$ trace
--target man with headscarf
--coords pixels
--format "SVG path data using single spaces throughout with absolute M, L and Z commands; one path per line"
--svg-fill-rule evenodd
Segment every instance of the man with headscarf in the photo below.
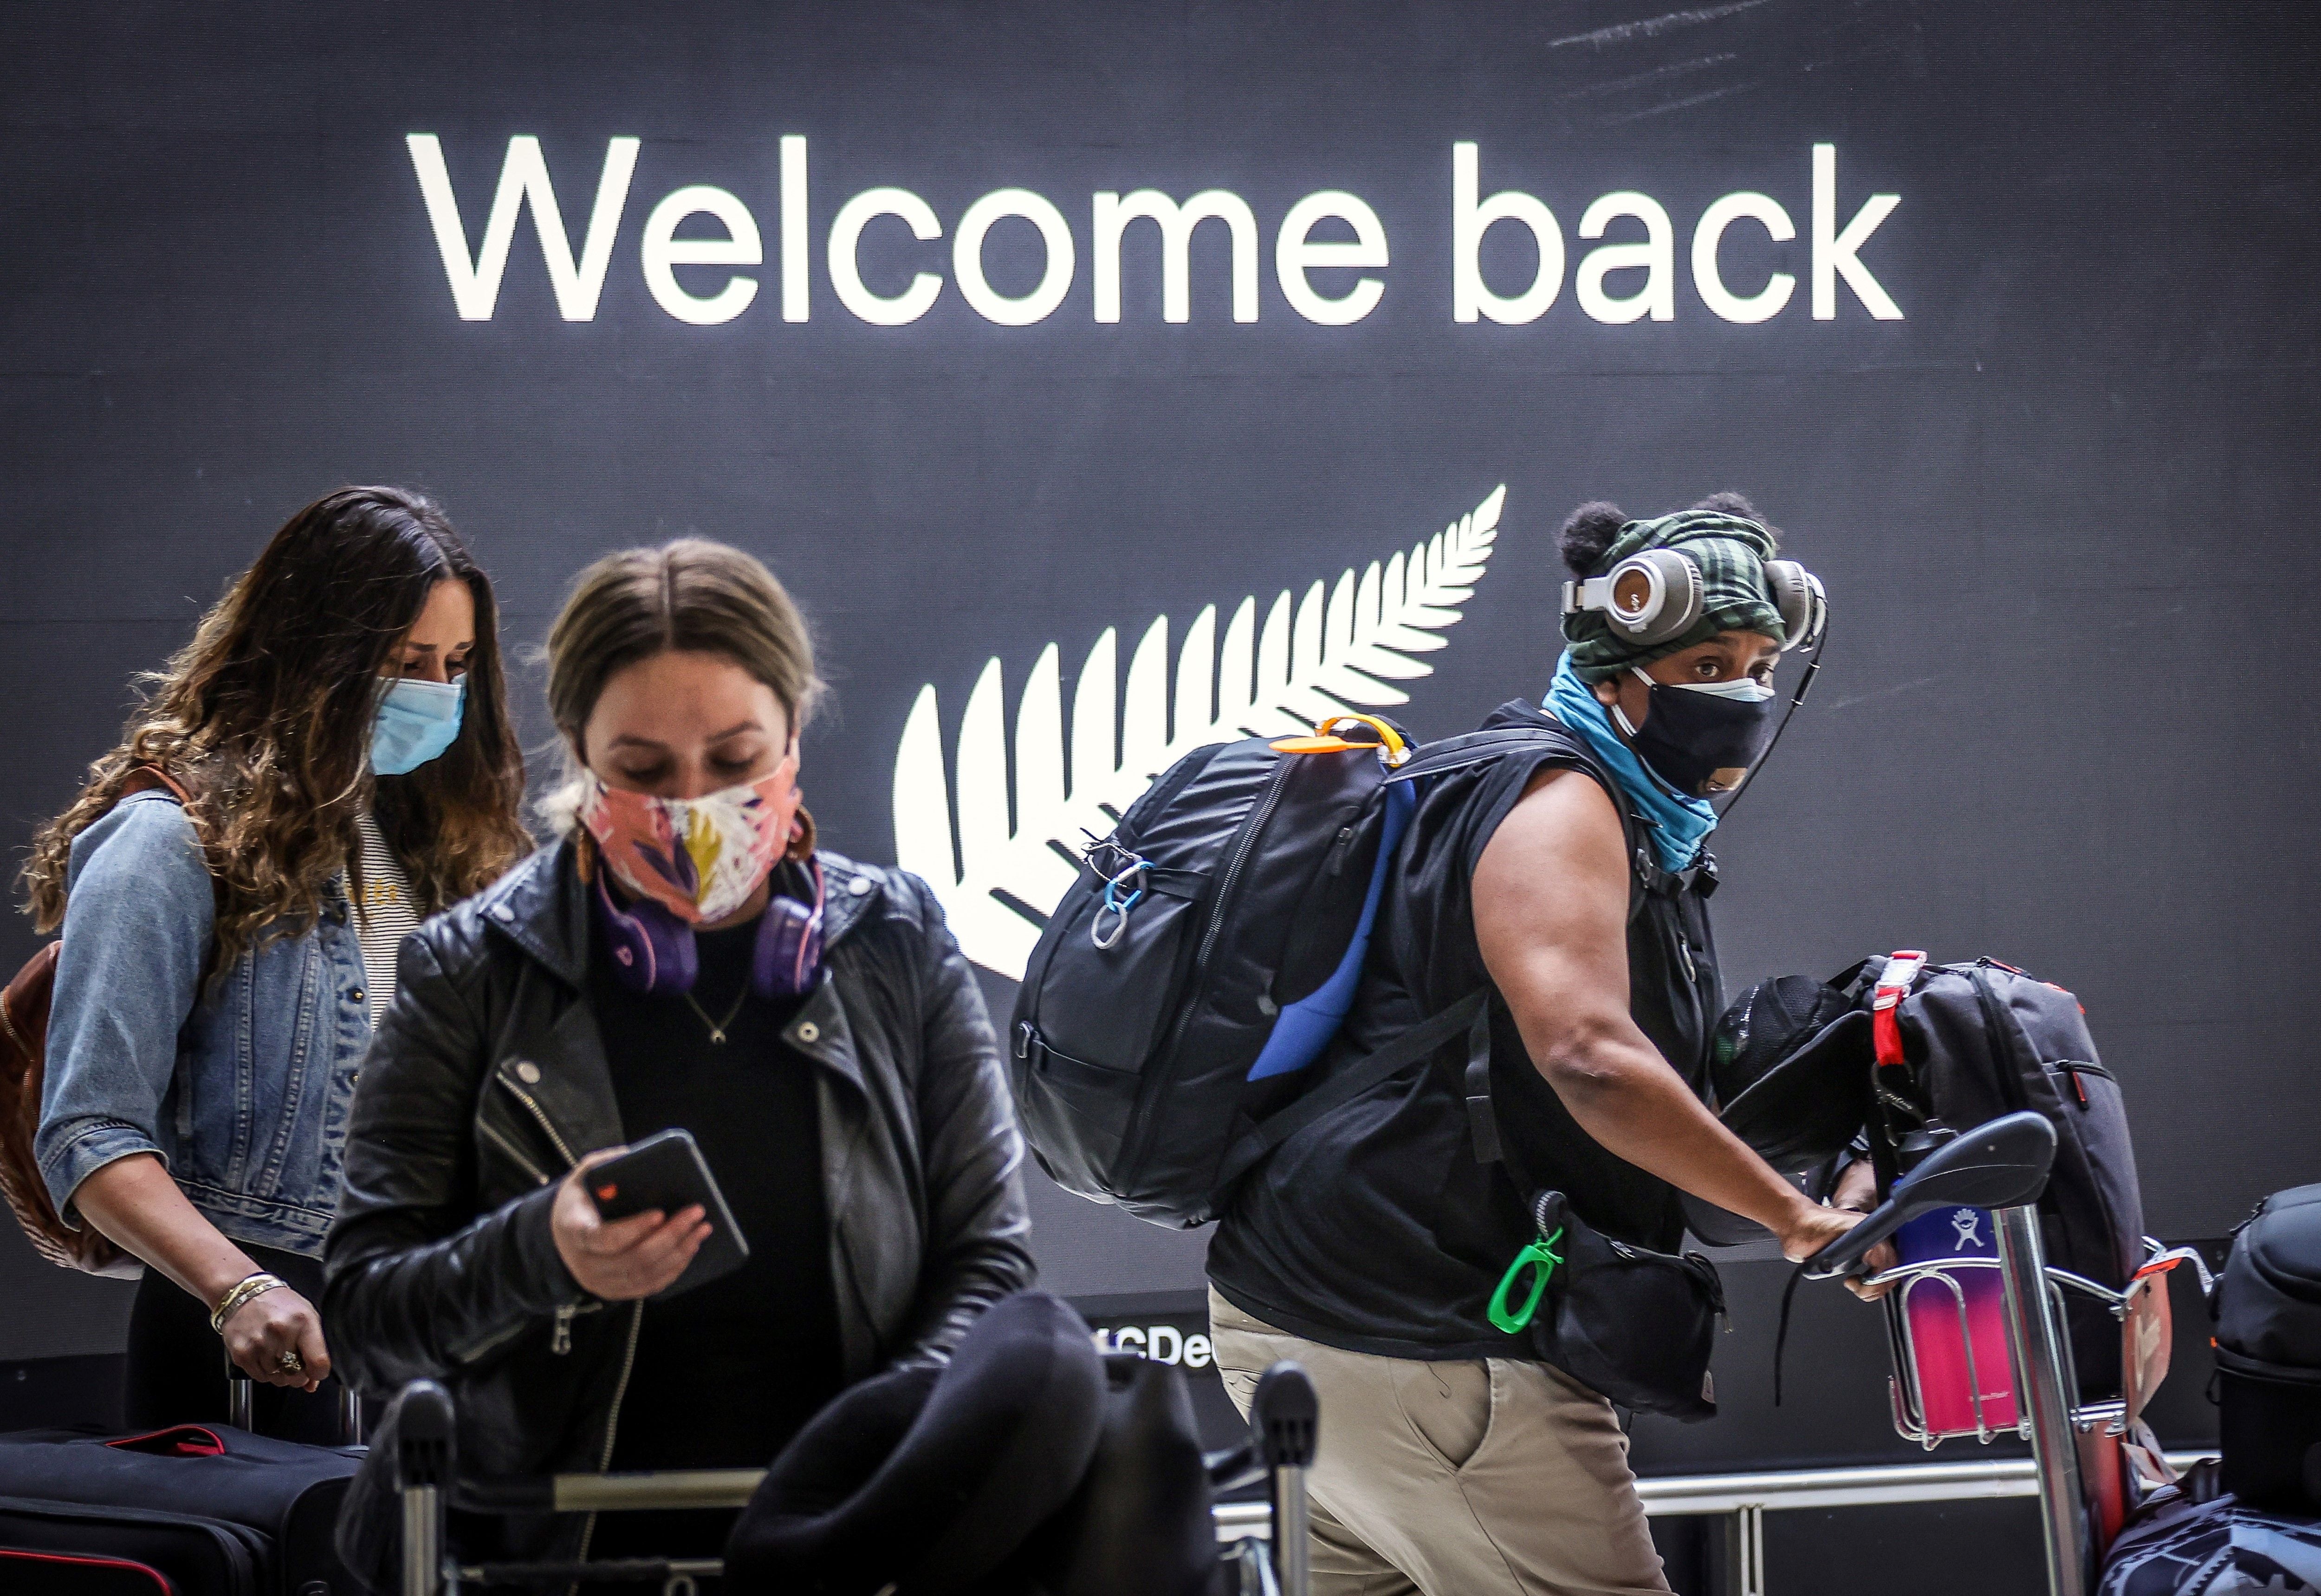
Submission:
M 1482 1596 L 1667 1591 L 1629 1469 L 1625 1431 L 1608 1398 L 1557 1365 L 1589 1366 L 1553 1334 L 1506 1329 L 1524 1259 L 1562 1247 L 1537 1217 L 1541 1192 L 1563 1192 L 1570 1220 L 1619 1247 L 1673 1254 L 1686 1229 L 1679 1192 L 1764 1225 L 1794 1259 L 1815 1253 L 1860 1219 L 1809 1202 L 1720 1125 L 1695 1092 L 1722 1000 L 1704 900 L 1715 885 L 1710 794 L 1734 789 L 1765 750 L 1773 727 L 1771 675 L 1784 646 L 1819 628 L 1819 591 L 1744 499 L 1723 494 L 1681 513 L 1636 521 L 1608 504 L 1583 505 L 1564 529 L 1566 645 L 1543 711 L 1516 701 L 1484 722 L 1500 752 L 1428 776 L 1396 862 L 1356 1004 L 1322 1066 L 1325 1077 L 1480 989 L 1489 990 L 1488 1048 L 1463 1037 L 1292 1134 L 1237 1190 L 1209 1251 L 1213 1345 L 1228 1389 L 1245 1408 L 1258 1374 L 1285 1356 L 1304 1363 L 1320 1390 L 1323 1434 L 1313 1478 L 1315 1591 L 1327 1596 Z M 1670 1327 L 1643 1321 L 1616 1328 L 1644 1345 Z

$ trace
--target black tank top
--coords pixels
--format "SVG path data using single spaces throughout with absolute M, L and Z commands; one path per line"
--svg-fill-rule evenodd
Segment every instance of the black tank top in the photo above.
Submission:
M 1673 1188 L 1600 1147 L 1577 1123 L 1534 1066 L 1504 1002 L 1492 999 L 1492 1094 L 1506 1159 L 1485 1165 L 1475 1157 L 1464 1103 L 1465 1038 L 1295 1134 L 1241 1184 L 1212 1241 L 1207 1270 L 1218 1292 L 1246 1312 L 1285 1330 L 1350 1350 L 1422 1359 L 1525 1356 L 1525 1345 L 1491 1328 L 1486 1308 L 1504 1270 L 1534 1234 L 1525 1201 L 1543 1186 L 1564 1190 L 1580 1216 L 1603 1233 L 1663 1252 L 1679 1245 L 1684 1222 Z M 1707 1039 L 1723 1004 L 1705 901 L 1716 884 L 1713 860 L 1672 875 L 1652 862 L 1643 821 L 1578 737 L 1542 711 L 1517 701 L 1495 711 L 1481 730 L 1519 727 L 1557 734 L 1485 761 L 1427 778 L 1401 851 L 1354 1008 L 1317 1070 L 1346 1066 L 1488 982 L 1473 931 L 1471 878 L 1487 843 L 1541 768 L 1570 767 L 1599 781 L 1622 810 L 1634 868 L 1627 936 L 1632 1015 L 1647 1038 L 1697 1090 L 1704 1075 Z

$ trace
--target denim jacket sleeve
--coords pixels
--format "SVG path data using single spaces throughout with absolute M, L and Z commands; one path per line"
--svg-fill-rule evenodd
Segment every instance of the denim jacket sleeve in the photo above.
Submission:
M 159 1153 L 159 1117 L 177 1067 L 180 1032 L 196 1003 L 215 917 L 212 878 L 192 825 L 175 801 L 157 794 L 128 798 L 77 838 L 48 1033 L 41 1120 L 35 1140 L 36 1157 L 55 1204 L 68 1223 L 79 1223 L 69 1200 L 83 1180 L 103 1165 L 140 1153 Z

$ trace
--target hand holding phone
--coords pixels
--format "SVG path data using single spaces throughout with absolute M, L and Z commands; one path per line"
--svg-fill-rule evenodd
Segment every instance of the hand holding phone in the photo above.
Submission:
M 582 1288 L 611 1301 L 673 1295 L 740 1267 L 749 1249 L 691 1135 L 680 1129 L 658 1133 L 629 1148 L 595 1154 L 582 1161 L 559 1194 L 551 1222 L 560 1255 Z

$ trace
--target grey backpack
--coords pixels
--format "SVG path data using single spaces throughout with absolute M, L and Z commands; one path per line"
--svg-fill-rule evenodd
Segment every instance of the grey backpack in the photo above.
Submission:
M 2037 1111 L 2053 1123 L 2059 1142 L 2052 1176 L 2038 1202 L 2047 1264 L 2120 1292 L 2148 1257 L 2138 1180 L 2122 1091 L 2100 1059 L 2080 1004 L 2071 992 L 1991 957 L 1934 966 L 1916 953 L 1867 958 L 1823 984 L 1791 975 L 1750 989 L 1729 1008 L 1712 1042 L 1711 1079 L 1725 1122 L 1784 1173 L 1799 1173 L 1835 1154 L 1865 1121 L 1882 1197 L 1916 1150 L 2014 1111 Z M 2071 1356 L 2084 1401 L 2117 1396 L 2121 1380 L 2119 1325 L 2102 1301 L 2083 1292 L 2064 1293 Z M 1874 998 L 1889 968 L 1914 968 L 1899 1002 L 1880 1013 Z
M 1897 1173 L 1891 1154 L 1921 1120 L 1961 1131 L 2009 1113 L 2030 1109 L 2044 1115 L 2057 1129 L 2057 1153 L 2049 1183 L 2038 1203 L 2047 1264 L 2120 1292 L 2148 1257 L 2134 1156 L 2121 1088 L 2100 1060 L 2081 1005 L 2071 992 L 1998 960 L 1983 957 L 1968 963 L 1925 966 L 1897 1009 L 1904 1065 L 1873 1065 L 1880 1085 L 1873 1107 L 1886 1134 L 1870 1137 L 1882 1194 Z M 2116 1396 L 2121 1384 L 2119 1324 L 2103 1302 L 2083 1292 L 2063 1292 L 2071 1350 L 2082 1401 Z M 1838 983 L 1868 1004 L 1886 961 L 1871 958 Z

